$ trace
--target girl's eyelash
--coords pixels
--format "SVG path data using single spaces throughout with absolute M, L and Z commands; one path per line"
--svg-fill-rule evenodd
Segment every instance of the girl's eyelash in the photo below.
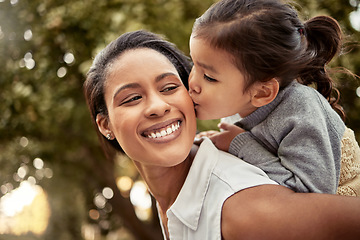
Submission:
M 217 82 L 217 80 L 208 76 L 205 74 L 204 75 L 204 79 L 205 79 L 211 82 Z

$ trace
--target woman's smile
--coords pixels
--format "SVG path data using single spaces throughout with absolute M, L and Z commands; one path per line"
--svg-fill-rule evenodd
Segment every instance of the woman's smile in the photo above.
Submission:
M 162 123 L 156 124 L 152 126 L 144 131 L 143 131 L 142 135 L 150 140 L 155 142 L 162 143 L 167 142 L 174 139 L 180 134 L 181 129 L 181 120 L 173 120 L 173 119 Z

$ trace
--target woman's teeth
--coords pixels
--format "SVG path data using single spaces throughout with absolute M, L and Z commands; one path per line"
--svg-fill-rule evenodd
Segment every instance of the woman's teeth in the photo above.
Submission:
M 147 135 L 148 138 L 158 138 L 163 137 L 169 135 L 179 129 L 180 125 L 180 122 L 178 122 L 176 123 L 171 125 L 166 128 L 159 130 L 153 132 Z

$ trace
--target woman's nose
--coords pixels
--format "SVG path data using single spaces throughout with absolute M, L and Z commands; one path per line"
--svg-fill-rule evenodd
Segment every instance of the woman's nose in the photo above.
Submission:
M 163 97 L 156 95 L 158 94 L 154 94 L 148 97 L 148 103 L 147 108 L 145 111 L 146 116 L 149 117 L 159 117 L 164 115 L 168 112 L 170 112 L 170 106 L 163 98 Z

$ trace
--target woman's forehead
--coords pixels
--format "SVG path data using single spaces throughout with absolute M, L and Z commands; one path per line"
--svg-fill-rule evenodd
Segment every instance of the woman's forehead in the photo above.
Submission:
M 146 74 L 155 71 L 167 71 L 171 70 L 177 72 L 175 66 L 170 62 L 168 58 L 159 52 L 155 50 L 148 48 L 139 48 L 137 49 L 129 50 L 120 55 L 111 65 L 109 68 L 109 75 L 115 74 L 119 72 L 134 72 Z
M 119 58 L 114 61 L 119 63 L 123 62 L 126 62 L 144 66 L 153 63 L 148 60 L 156 61 L 158 65 L 160 63 L 164 65 L 169 65 L 173 66 L 173 65 L 165 55 L 153 49 L 149 48 L 139 48 L 135 49 L 132 49 L 127 51 L 122 54 L 121 54 Z M 146 63 L 145 65 L 143 64 Z
M 107 89 L 106 92 L 110 91 L 111 92 L 116 88 L 122 88 L 123 85 L 133 85 L 141 86 L 139 85 L 149 84 L 153 82 L 157 82 L 156 79 L 165 74 L 168 75 L 172 75 L 180 81 L 180 77 L 175 67 L 164 55 L 152 49 L 146 48 L 141 48 L 127 51 L 114 61 L 110 69 L 109 69 L 105 87 Z

